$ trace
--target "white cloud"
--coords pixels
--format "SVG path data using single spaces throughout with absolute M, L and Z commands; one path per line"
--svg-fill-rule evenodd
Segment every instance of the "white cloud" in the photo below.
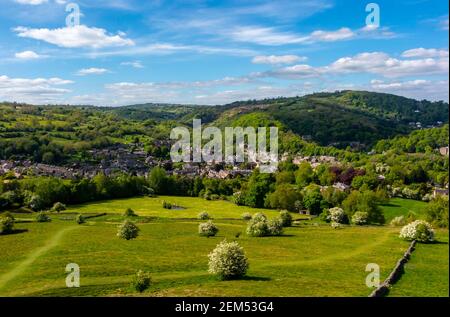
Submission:
M 324 72 L 339 73 L 370 73 L 379 74 L 388 77 L 398 77 L 412 75 L 421 75 L 444 74 L 448 73 L 449 67 L 448 59 L 437 59 L 429 58 L 423 59 L 401 60 L 390 57 L 388 54 L 380 52 L 373 52 L 369 53 L 363 53 L 350 57 L 341 58 L 323 69 Z
M 135 68 L 144 68 L 143 64 L 139 61 L 132 61 L 130 62 L 122 62 L 121 65 L 124 66 L 129 66 Z
M 65 88 L 60 88 L 60 86 L 68 85 L 73 83 L 73 81 L 56 78 L 38 78 L 34 79 L 22 78 L 10 78 L 4 75 L 0 77 L 0 100 L 25 102 L 34 103 L 40 103 L 59 102 L 62 96 L 70 92 L 71 91 Z
M 38 59 L 43 57 L 33 51 L 24 51 L 22 52 L 15 53 L 15 56 L 17 59 L 26 60 Z
M 279 55 L 281 56 L 272 55 L 268 56 L 260 55 L 261 56 L 256 56 L 252 59 L 252 63 L 257 64 L 270 64 L 274 65 L 285 64 L 292 64 L 300 61 L 304 61 L 308 58 L 295 55 Z
M 352 38 L 356 35 L 355 34 L 354 32 L 348 28 L 341 28 L 341 29 L 334 31 L 326 31 L 318 30 L 311 33 L 310 38 L 311 41 L 327 41 L 325 42 L 344 40 Z
M 108 72 L 108 70 L 104 68 L 98 68 L 92 67 L 94 68 L 88 68 L 82 69 L 77 72 L 77 75 L 81 76 L 92 75 L 98 75 L 103 74 Z
M 348 28 L 343 28 L 333 31 L 316 30 L 308 35 L 302 36 L 297 34 L 286 32 L 281 32 L 274 28 L 270 27 L 247 26 L 243 27 L 237 27 L 227 34 L 232 40 L 240 42 L 247 42 L 262 45 L 275 45 L 273 46 L 292 44 L 306 44 L 318 42 L 332 42 L 336 41 L 347 40 L 356 36 L 356 34 Z
M 13 30 L 17 32 L 19 37 L 37 39 L 60 47 L 69 48 L 78 48 L 85 47 L 98 49 L 99 48 L 111 47 L 130 46 L 135 44 L 132 40 L 124 38 L 123 34 L 111 35 L 107 34 L 106 30 L 100 28 L 88 27 L 84 25 L 78 25 L 78 26 L 53 29 L 42 28 L 40 29 L 34 29 L 23 27 L 18 27 Z
M 449 83 L 448 80 L 441 80 L 435 81 L 420 79 L 416 79 L 416 80 L 387 82 L 380 80 L 372 80 L 368 89 L 379 92 L 391 93 L 417 99 L 442 100 L 449 101 L 449 94 L 448 87 Z
M 39 5 L 45 3 L 49 2 L 47 1 L 49 0 L 13 0 L 17 3 L 22 4 L 35 5 Z
M 431 49 L 419 48 L 414 48 L 416 49 L 411 49 L 403 52 L 401 56 L 407 58 L 416 57 L 423 58 L 440 57 L 445 58 L 445 57 L 449 58 L 449 50 L 430 48 Z

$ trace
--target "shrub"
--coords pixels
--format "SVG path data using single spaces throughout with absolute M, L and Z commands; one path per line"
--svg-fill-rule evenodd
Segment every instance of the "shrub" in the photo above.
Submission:
M 36 217 L 36 221 L 40 223 L 49 222 L 51 222 L 51 218 L 45 213 L 43 212 L 39 212 Z
M 139 230 L 139 229 L 133 222 L 126 220 L 120 225 L 117 234 L 118 238 L 119 237 L 126 240 L 130 240 L 135 238 L 138 236 Z
M 339 223 L 333 222 L 332 221 L 331 226 L 333 229 L 338 229 L 343 228 L 343 225 Z
M 368 224 L 368 214 L 367 212 L 363 212 L 357 211 L 352 217 L 352 223 L 356 225 L 360 225 L 360 226 Z
M 198 214 L 198 219 L 201 220 L 207 220 L 211 219 L 208 213 L 206 212 L 202 212 Z
M 448 228 L 449 222 L 449 200 L 448 196 L 439 196 L 432 200 L 428 205 L 425 210 L 426 220 L 435 226 L 443 228 Z
M 329 209 L 330 218 L 331 222 L 338 223 L 343 223 L 345 218 L 345 214 L 343 209 L 338 207 L 334 207 Z
M 252 215 L 249 213 L 245 213 L 243 214 L 242 214 L 241 218 L 244 220 L 248 221 L 248 220 L 252 219 Z
M 78 214 L 76 218 L 76 222 L 79 224 L 82 224 L 86 222 L 86 221 L 85 217 L 81 214 Z
M 269 232 L 268 229 L 267 217 L 263 214 L 262 213 L 258 213 L 253 216 L 253 217 L 249 222 L 247 228 L 247 234 L 250 236 L 256 237 L 260 237 L 267 236 Z
M 52 211 L 59 212 L 66 210 L 66 205 L 60 202 L 57 202 L 53 205 L 52 210 Z
M 200 236 L 204 236 L 209 237 L 215 236 L 219 230 L 216 225 L 211 222 L 213 221 L 207 221 L 209 222 L 199 224 L 199 230 L 198 228 L 199 234 Z
M 319 219 L 322 221 L 329 223 L 330 221 L 330 216 L 329 209 L 326 209 L 319 215 Z
M 282 234 L 283 230 L 283 222 L 281 218 L 279 218 L 269 221 L 265 215 L 261 213 L 256 213 L 253 217 L 249 222 L 247 228 L 247 235 L 255 237 L 274 236 L 278 236 Z
M 139 292 L 142 292 L 149 288 L 151 284 L 151 278 L 150 274 L 145 272 L 141 270 L 139 270 L 134 276 L 131 284 L 134 289 Z
M 208 255 L 209 259 L 209 273 L 218 275 L 220 278 L 225 279 L 239 278 L 245 275 L 247 271 L 249 266 L 247 258 L 242 247 L 241 248 L 237 242 L 231 242 L 229 243 L 225 240 L 216 246 L 216 248 Z
M 7 234 L 12 232 L 14 228 L 15 221 L 13 217 L 11 216 L 6 215 L 2 215 L 0 218 L 0 235 L 3 234 Z
M 288 227 L 292 226 L 292 222 L 293 220 L 291 214 L 287 211 L 281 211 L 280 214 L 280 218 L 282 222 L 282 226 L 284 227 Z
M 407 240 L 415 240 L 419 242 L 430 242 L 434 240 L 434 231 L 429 223 L 421 220 L 417 220 L 403 227 L 400 232 L 400 238 Z
M 404 216 L 400 216 L 393 218 L 390 223 L 391 226 L 402 226 L 406 225 L 407 222 Z
M 172 209 L 172 204 L 169 202 L 163 201 L 163 208 L 166 209 Z
M 41 196 L 37 195 L 27 191 L 25 194 L 24 203 L 25 205 L 34 211 L 39 211 L 44 209 L 44 202 Z
M 277 218 L 267 222 L 268 235 L 274 236 L 278 236 L 282 235 L 283 231 L 283 221 L 281 218 Z
M 127 208 L 124 213 L 123 215 L 126 217 L 135 217 L 136 215 L 134 211 L 130 208 Z

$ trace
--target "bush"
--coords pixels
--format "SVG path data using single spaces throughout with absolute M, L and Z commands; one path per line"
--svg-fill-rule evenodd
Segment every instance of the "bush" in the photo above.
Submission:
M 292 226 L 292 223 L 293 219 L 291 215 L 288 211 L 281 211 L 280 214 L 280 218 L 282 222 L 282 226 L 284 227 L 288 227 Z
M 255 237 L 274 236 L 278 236 L 282 234 L 283 230 L 283 222 L 281 218 L 279 218 L 269 221 L 265 215 L 261 213 L 257 213 L 249 222 L 247 228 L 247 235 Z
M 428 205 L 425 210 L 426 220 L 434 225 L 434 226 L 442 228 L 448 228 L 449 222 L 449 200 L 448 196 L 439 196 L 432 200 Z
M 246 221 L 250 220 L 251 218 L 252 220 L 252 215 L 249 213 L 245 213 L 243 214 L 242 214 L 241 218 Z
M 137 238 L 139 231 L 139 229 L 133 222 L 126 220 L 119 227 L 117 234 L 118 237 L 123 238 L 121 239 L 129 240 Z
M 352 223 L 356 225 L 360 225 L 360 226 L 368 224 L 368 214 L 367 212 L 363 212 L 357 211 L 352 217 Z
M 127 208 L 124 213 L 123 215 L 126 217 L 135 217 L 136 215 L 134 211 L 130 208 Z
M 331 226 L 333 229 L 338 229 L 343 228 L 343 225 L 339 223 L 333 222 L 332 221 Z
M 391 226 L 402 226 L 406 225 L 407 222 L 404 216 L 400 216 L 393 218 L 390 223 Z
M 2 215 L 0 218 L 0 235 L 3 234 L 7 234 L 12 232 L 14 228 L 15 221 L 13 217 L 11 216 L 6 215 Z
M 421 220 L 417 220 L 403 227 L 400 232 L 400 238 L 407 240 L 415 240 L 419 242 L 429 242 L 434 241 L 434 231 L 429 223 Z
M 249 265 L 243 249 L 237 242 L 231 242 L 229 243 L 225 240 L 216 246 L 216 248 L 208 255 L 209 259 L 209 273 L 218 275 L 220 278 L 225 279 L 239 278 L 245 275 L 248 269 Z
M 329 209 L 330 221 L 336 223 L 344 223 L 345 218 L 345 214 L 343 209 L 338 207 L 334 207 Z
M 53 205 L 52 210 L 53 211 L 58 212 L 58 213 L 62 211 L 66 210 L 66 205 L 60 202 L 57 202 Z
M 258 237 L 260 237 L 267 236 L 269 231 L 268 230 L 267 218 L 264 214 L 260 213 L 256 213 L 249 222 L 246 231 L 249 236 Z
M 202 236 L 211 237 L 216 235 L 219 230 L 216 225 L 213 224 L 212 221 L 209 221 L 205 223 L 201 223 L 200 222 L 198 232 L 199 230 L 199 235 Z
M 166 209 L 172 209 L 172 204 L 169 202 L 163 201 L 163 208 Z
M 283 231 L 283 221 L 281 218 L 277 218 L 272 220 L 267 223 L 268 235 L 274 236 L 278 236 L 282 235 Z
M 40 223 L 49 222 L 51 222 L 51 218 L 45 213 L 43 212 L 39 212 L 36 217 L 36 221 Z
M 142 292 L 149 288 L 151 284 L 151 277 L 149 273 L 144 272 L 140 269 L 134 276 L 131 284 L 134 289 L 139 292 Z
M 31 192 L 26 192 L 25 194 L 24 203 L 25 205 L 34 211 L 39 211 L 44 209 L 44 202 L 41 196 L 34 194 Z
M 85 217 L 81 214 L 79 214 L 78 216 L 77 214 L 76 221 L 79 224 L 84 224 L 86 221 Z
M 329 209 L 325 209 L 319 216 L 319 220 L 329 223 L 330 221 L 330 216 Z
M 201 220 L 207 220 L 211 219 L 208 213 L 206 212 L 202 212 L 198 214 L 198 219 Z

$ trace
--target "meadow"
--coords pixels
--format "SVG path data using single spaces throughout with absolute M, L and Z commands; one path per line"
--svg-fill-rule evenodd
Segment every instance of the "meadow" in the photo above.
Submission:
M 221 201 L 206 201 L 198 198 L 158 197 L 114 200 L 70 207 L 65 213 L 52 215 L 51 223 L 20 222 L 16 225 L 18 233 L 0 237 L 0 296 L 308 296 L 368 296 L 372 290 L 365 285 L 366 275 L 365 268 L 368 263 L 377 263 L 381 269 L 381 278 L 385 279 L 410 243 L 398 239 L 399 228 L 387 226 L 346 227 L 336 230 L 317 220 L 307 220 L 305 216 L 293 215 L 299 221 L 292 227 L 286 229 L 282 237 L 253 238 L 245 234 L 246 222 L 239 219 L 243 212 L 255 213 L 262 211 Z M 448 230 L 437 230 L 437 243 L 418 246 L 406 268 L 404 275 L 391 291 L 389 296 L 448 296 Z M 208 255 L 222 239 L 237 240 L 244 249 L 249 260 L 250 268 L 244 280 L 222 281 L 208 273 Z M 135 219 L 141 231 L 137 240 L 126 241 L 116 237 L 117 226 L 124 218 L 122 214 L 126 208 L 132 208 L 139 215 Z M 216 237 L 201 237 L 196 233 L 200 221 L 195 218 L 201 210 L 209 212 L 220 231 Z M 131 289 L 130 282 L 137 269 L 150 272 L 153 282 L 150 288 L 141 294 Z M 78 263 L 81 271 L 81 288 L 67 288 L 65 284 L 66 273 L 65 268 L 68 263 Z M 77 225 L 73 219 L 78 212 L 83 214 L 108 213 L 104 216 L 89 219 L 86 224 Z M 396 213 L 409 208 L 410 201 L 394 200 L 386 207 Z M 178 210 L 166 210 L 161 207 L 164 200 L 186 208 Z M 275 217 L 278 212 L 271 210 L 262 210 L 270 217 Z M 17 218 L 24 221 L 30 216 L 26 214 L 16 214 Z

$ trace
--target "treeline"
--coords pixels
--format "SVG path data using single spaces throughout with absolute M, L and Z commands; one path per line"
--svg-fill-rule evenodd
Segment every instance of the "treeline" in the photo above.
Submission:
M 378 153 L 382 153 L 389 150 L 393 150 L 399 153 L 401 152 L 412 153 L 433 153 L 437 148 L 448 146 L 449 142 L 449 125 L 447 124 L 438 128 L 425 129 L 414 131 L 406 136 L 398 136 L 392 139 L 386 140 L 381 140 L 374 146 L 374 150 Z

